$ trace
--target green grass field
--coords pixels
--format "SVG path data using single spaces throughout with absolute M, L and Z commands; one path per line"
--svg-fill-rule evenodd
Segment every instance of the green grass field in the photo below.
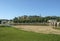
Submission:
M 41 34 L 33 32 L 29 32 L 21 30 L 11 27 L 0 27 L 0 41 L 60 41 L 60 35 L 48 34 Z

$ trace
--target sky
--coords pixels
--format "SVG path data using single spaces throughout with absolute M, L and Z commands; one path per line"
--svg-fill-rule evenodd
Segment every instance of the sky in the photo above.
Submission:
M 48 16 L 60 16 L 60 0 L 0 0 L 0 19 L 14 19 L 12 18 L 25 15 L 29 15 L 27 16 L 31 15 L 35 15 Z

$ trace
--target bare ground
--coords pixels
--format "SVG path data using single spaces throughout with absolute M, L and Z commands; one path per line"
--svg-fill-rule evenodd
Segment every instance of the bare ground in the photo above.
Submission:
M 37 26 L 25 25 L 17 25 L 19 26 L 14 26 L 14 27 L 22 29 L 20 30 L 31 31 L 39 33 L 51 34 L 59 34 L 60 36 L 60 30 L 54 29 L 53 30 L 52 26 Z

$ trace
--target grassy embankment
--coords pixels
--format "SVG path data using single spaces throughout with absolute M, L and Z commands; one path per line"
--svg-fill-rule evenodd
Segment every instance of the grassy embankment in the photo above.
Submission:
M 0 27 L 0 41 L 60 41 L 60 35 L 48 34 L 41 34 L 33 32 L 29 32 L 21 30 L 11 27 Z

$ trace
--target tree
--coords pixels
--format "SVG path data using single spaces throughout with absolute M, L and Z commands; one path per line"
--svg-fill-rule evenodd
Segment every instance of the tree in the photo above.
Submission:
M 19 21 L 17 17 L 16 16 L 13 20 L 14 23 L 19 23 Z
M 48 16 L 44 17 L 40 16 L 33 15 L 35 16 L 29 16 L 23 15 L 25 16 L 16 17 L 13 19 L 14 23 L 40 23 L 47 22 L 49 20 L 53 20 L 51 19 L 55 20 L 60 21 L 60 17 L 54 16 Z

